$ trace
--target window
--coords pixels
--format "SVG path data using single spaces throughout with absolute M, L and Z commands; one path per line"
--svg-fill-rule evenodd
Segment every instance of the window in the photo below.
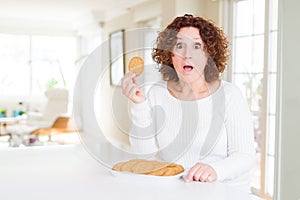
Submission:
M 29 57 L 29 52 L 30 40 L 28 36 L 20 35 L 12 35 L 0 34 L 0 72 L 1 70 L 0 77 L 0 91 L 1 95 L 10 95 L 8 96 L 17 95 L 24 96 L 29 95 L 30 91 L 30 70 L 28 65 Z
M 33 35 L 24 35 L 4 34 L 0 34 L 0 93 L 9 96 L 24 97 L 33 95 L 36 96 L 42 96 L 47 88 L 56 87 L 66 87 L 72 90 L 75 73 L 74 64 L 76 53 L 76 37 L 70 37 L 45 36 Z
M 256 150 L 256 164 L 251 173 L 251 184 L 253 192 L 262 197 L 269 199 L 273 196 L 274 176 L 275 120 L 276 112 L 276 89 L 277 47 L 277 0 L 237 0 L 232 2 L 232 7 L 234 12 L 233 21 L 232 58 L 232 81 L 240 87 L 248 103 L 253 116 Z

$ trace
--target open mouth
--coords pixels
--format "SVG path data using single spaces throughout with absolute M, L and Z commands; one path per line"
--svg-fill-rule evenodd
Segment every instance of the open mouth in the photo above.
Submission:
M 183 66 L 183 68 L 185 72 L 189 72 L 193 70 L 193 66 L 188 65 L 184 65 L 186 66 Z

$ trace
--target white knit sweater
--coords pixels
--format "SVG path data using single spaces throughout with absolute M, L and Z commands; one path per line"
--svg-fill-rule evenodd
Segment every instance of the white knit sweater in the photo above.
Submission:
M 175 162 L 183 165 L 187 170 L 198 162 L 206 163 L 212 166 L 217 173 L 218 181 L 226 182 L 246 190 L 249 190 L 249 171 L 253 165 L 255 152 L 254 147 L 254 139 L 252 121 L 248 107 L 239 89 L 229 82 L 221 81 L 221 84 L 217 91 L 212 94 L 208 97 L 195 101 L 183 101 L 175 98 L 167 91 L 167 82 L 154 83 L 147 93 L 147 99 L 144 103 L 138 104 L 133 104 L 131 109 L 133 124 L 130 136 L 130 141 L 132 149 L 135 153 L 140 153 L 146 155 L 158 154 L 160 159 L 170 162 Z

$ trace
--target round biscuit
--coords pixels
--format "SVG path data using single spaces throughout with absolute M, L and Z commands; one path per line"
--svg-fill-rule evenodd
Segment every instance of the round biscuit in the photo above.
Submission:
M 121 162 L 114 165 L 113 170 L 130 172 L 140 174 L 145 174 L 159 176 L 169 176 L 176 175 L 184 171 L 184 170 L 183 166 L 173 163 L 162 162 L 153 160 L 137 159 L 132 159 L 134 160 L 129 160 L 125 162 Z
M 150 173 L 153 169 L 153 163 L 149 161 L 145 160 L 146 161 L 143 161 L 135 163 L 135 164 L 132 168 L 132 172 L 140 174 L 146 174 Z
M 120 171 L 132 172 L 132 167 L 141 160 L 137 159 L 132 159 L 134 160 L 130 160 L 125 162 L 121 165 Z
M 143 72 L 144 68 L 144 61 L 141 57 L 135 56 L 134 57 L 133 56 L 129 62 L 128 69 L 136 74 L 136 76 L 138 76 Z
M 118 171 L 120 171 L 122 166 L 124 162 L 120 162 L 116 164 L 115 164 L 112 169 Z
M 172 167 L 167 167 L 167 169 L 164 173 L 163 176 L 171 176 L 176 175 L 176 169 L 175 169 Z

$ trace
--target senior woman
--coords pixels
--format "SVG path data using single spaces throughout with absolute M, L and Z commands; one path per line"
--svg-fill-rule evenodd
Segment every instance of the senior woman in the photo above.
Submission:
M 156 45 L 152 54 L 153 60 L 159 64 L 163 81 L 152 85 L 146 95 L 138 84 L 136 75 L 130 71 L 122 78 L 122 91 L 133 103 L 131 110 L 133 124 L 130 136 L 131 147 L 135 152 L 149 154 L 154 153 L 162 160 L 181 164 L 189 171 L 185 177 L 186 182 L 195 181 L 208 182 L 219 181 L 227 183 L 249 191 L 249 172 L 254 162 L 254 140 L 251 116 L 246 101 L 238 88 L 231 83 L 221 80 L 221 75 L 227 65 L 228 49 L 228 42 L 222 30 L 212 22 L 203 18 L 187 14 L 175 18 L 163 31 L 158 34 Z

